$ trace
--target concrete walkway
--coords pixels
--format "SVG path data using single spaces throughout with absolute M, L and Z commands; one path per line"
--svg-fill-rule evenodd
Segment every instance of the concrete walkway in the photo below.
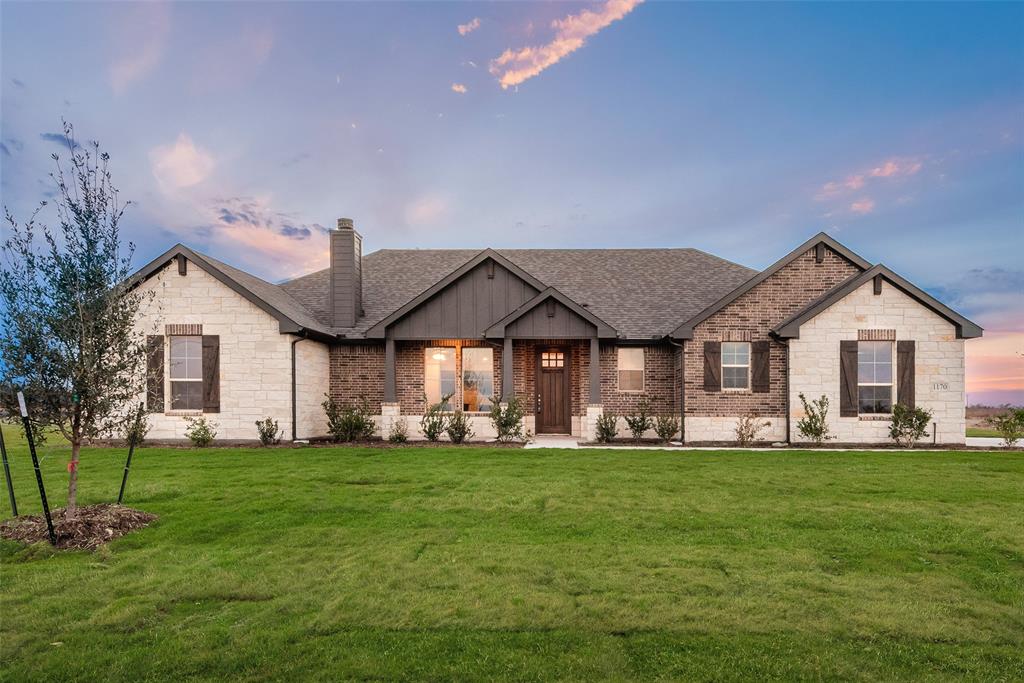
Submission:
M 527 449 L 554 448 L 571 449 L 579 449 L 578 438 L 567 435 L 537 435 L 528 443 L 523 447 Z
M 966 437 L 966 445 L 974 447 L 996 448 L 1005 446 L 1003 439 L 995 437 Z

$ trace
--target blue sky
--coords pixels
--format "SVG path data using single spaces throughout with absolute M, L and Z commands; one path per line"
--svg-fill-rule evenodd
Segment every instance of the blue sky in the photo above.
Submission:
M 321 267 L 327 260 L 323 229 L 341 215 L 354 218 L 369 250 L 388 247 L 694 246 L 760 268 L 822 229 L 871 260 L 884 262 L 986 326 L 986 339 L 969 344 L 971 391 L 1023 393 L 1024 289 L 1024 4 L 658 3 L 615 0 L 589 3 L 381 3 L 1 4 L 0 166 L 3 203 L 21 217 L 46 195 L 53 134 L 66 116 L 82 139 L 97 139 L 112 156 L 112 169 L 123 196 L 134 201 L 124 224 L 142 263 L 179 240 L 273 280 Z

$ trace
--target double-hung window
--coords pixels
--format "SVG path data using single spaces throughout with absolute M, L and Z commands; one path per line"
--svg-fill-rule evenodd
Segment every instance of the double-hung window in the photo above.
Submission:
M 858 376 L 858 409 L 860 414 L 887 414 L 892 412 L 893 384 L 893 343 L 889 341 L 861 341 L 857 344 Z
M 618 391 L 644 391 L 645 348 L 641 347 L 618 347 L 617 356 Z
M 451 347 L 430 347 L 425 349 L 424 364 L 424 391 L 428 405 L 434 405 L 443 402 L 443 409 L 451 410 L 451 397 L 455 395 L 456 385 L 456 349 Z
M 203 410 L 202 344 L 202 336 L 170 336 L 170 374 L 171 410 Z
M 722 388 L 726 390 L 744 390 L 750 388 L 750 372 L 751 344 L 747 342 L 721 342 Z
M 488 347 L 462 347 L 462 398 L 463 410 L 469 412 L 490 411 L 492 406 L 491 398 L 494 394 L 494 372 L 493 349 Z
M 459 407 L 466 412 L 486 412 L 491 410 L 494 393 L 494 366 L 493 349 L 489 347 L 464 347 L 460 350 L 453 347 L 428 347 L 424 353 L 424 390 L 429 406 L 443 402 L 444 411 Z M 459 359 L 461 355 L 461 375 L 459 371 Z

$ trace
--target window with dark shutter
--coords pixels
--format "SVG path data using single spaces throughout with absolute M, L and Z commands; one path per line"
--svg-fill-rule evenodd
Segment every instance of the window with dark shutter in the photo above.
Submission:
M 219 386 L 219 335 L 202 335 L 202 376 L 203 412 L 209 412 L 214 413 L 219 412 L 220 407 Z
M 858 342 L 854 340 L 842 340 L 840 344 L 840 417 L 858 417 Z
M 911 340 L 902 340 L 897 342 L 897 370 L 898 376 L 897 383 L 898 403 L 910 409 L 915 408 L 915 342 Z
M 163 412 L 164 408 L 164 337 L 160 335 L 148 335 L 147 340 L 146 401 L 148 413 Z
M 770 389 L 770 341 L 757 341 L 752 343 L 751 368 L 752 380 L 751 384 L 753 392 L 760 393 L 767 393 Z
M 717 341 L 706 341 L 704 344 L 704 391 L 717 392 L 721 390 L 722 381 L 721 374 L 721 343 Z

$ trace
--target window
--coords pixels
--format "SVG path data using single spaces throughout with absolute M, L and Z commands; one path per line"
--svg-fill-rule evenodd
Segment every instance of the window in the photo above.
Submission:
M 442 398 L 454 396 L 456 389 L 456 349 L 446 347 L 431 347 L 425 349 L 424 382 L 424 389 L 427 401 L 431 405 L 441 402 Z M 446 411 L 451 409 L 450 401 L 446 400 L 443 407 Z
M 891 414 L 892 406 L 893 371 L 892 364 L 892 341 L 862 341 L 857 344 L 858 366 L 858 409 L 860 414 Z
M 618 347 L 617 351 L 618 385 L 618 391 L 644 391 L 644 373 L 645 349 L 637 347 Z
M 750 389 L 750 355 L 751 344 L 747 342 L 722 342 L 721 347 L 722 379 L 722 389 L 740 390 Z
M 555 369 L 564 367 L 564 352 L 556 351 L 550 352 L 541 352 L 541 367 Z
M 492 404 L 490 398 L 494 396 L 493 349 L 488 347 L 464 347 L 462 351 L 462 396 L 463 410 L 469 412 L 490 411 Z
M 171 410 L 203 410 L 202 341 L 201 336 L 170 336 L 170 348 Z

